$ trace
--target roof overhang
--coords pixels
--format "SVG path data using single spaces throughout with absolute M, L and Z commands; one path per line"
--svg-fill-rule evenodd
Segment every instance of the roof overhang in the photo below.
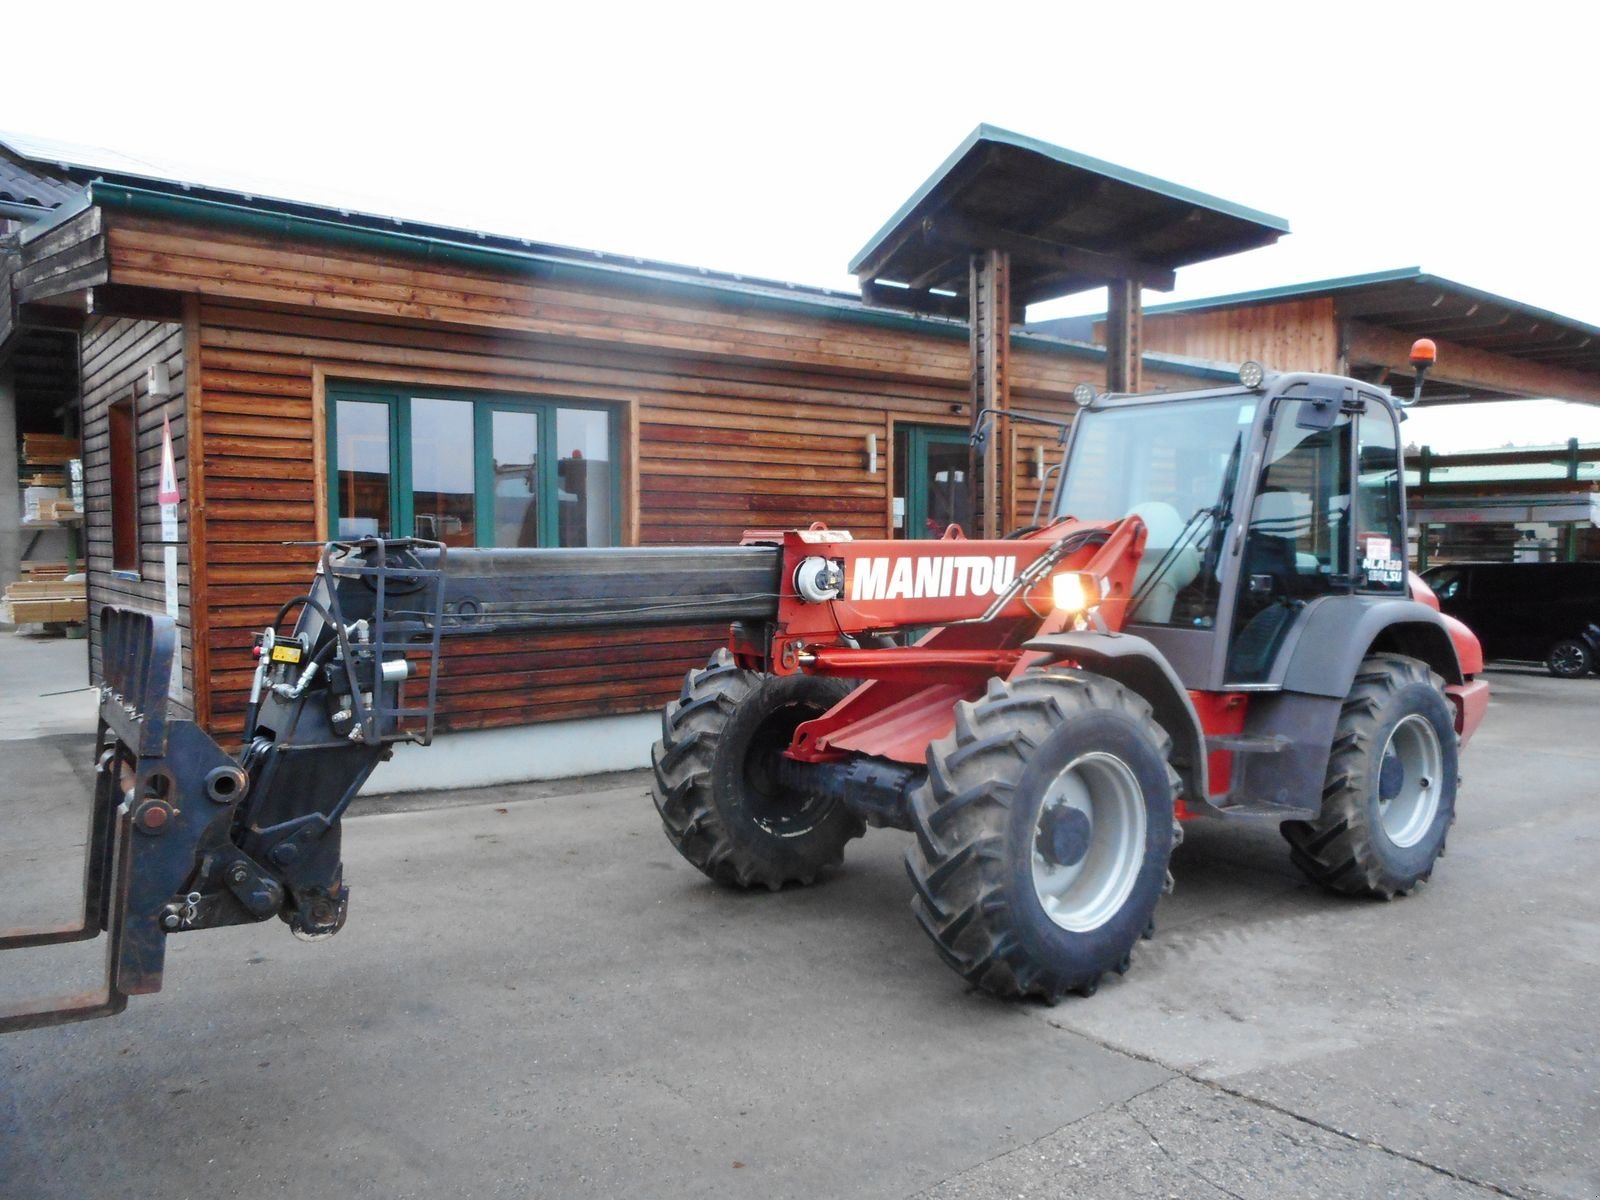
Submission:
M 1126 280 L 1157 290 L 1171 290 L 1177 268 L 1272 244 L 1290 228 L 1283 219 L 1003 129 L 981 124 L 874 236 L 849 264 L 869 304 L 964 316 L 971 255 L 988 250 L 1006 251 L 1011 257 L 1011 292 L 1014 304 L 1027 305 Z

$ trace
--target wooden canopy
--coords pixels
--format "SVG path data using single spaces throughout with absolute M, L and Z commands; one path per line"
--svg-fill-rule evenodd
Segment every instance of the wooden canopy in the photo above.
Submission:
M 1178 267 L 1272 244 L 1290 228 L 1285 220 L 987 124 L 980 125 L 874 236 L 849 264 L 867 303 L 959 317 L 968 316 L 969 263 L 973 254 L 997 250 L 1009 254 L 1011 301 L 1016 308 L 1124 280 L 1155 290 L 1170 290 Z

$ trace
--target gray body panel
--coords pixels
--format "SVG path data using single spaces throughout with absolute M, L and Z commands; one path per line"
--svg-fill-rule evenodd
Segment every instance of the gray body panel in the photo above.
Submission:
M 1024 644 L 1026 649 L 1069 658 L 1089 670 L 1120 682 L 1152 704 L 1153 716 L 1174 741 L 1170 760 L 1184 782 L 1184 796 L 1197 805 L 1206 805 L 1209 792 L 1205 743 L 1199 717 L 1183 684 L 1164 654 L 1147 640 L 1133 634 L 1085 631 L 1056 633 L 1035 638 Z

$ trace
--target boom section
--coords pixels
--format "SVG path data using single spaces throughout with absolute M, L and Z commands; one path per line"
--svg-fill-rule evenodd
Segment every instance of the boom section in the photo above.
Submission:
M 816 529 L 781 533 L 783 558 L 777 615 L 763 665 L 780 675 L 800 671 L 874 678 L 929 672 L 940 666 L 960 672 L 990 673 L 1015 657 L 1025 637 L 1062 628 L 1073 617 L 1055 609 L 1052 580 L 1066 571 L 1094 574 L 1101 598 L 1099 616 L 1111 630 L 1122 625 L 1145 536 L 1144 526 L 1136 517 L 1117 522 L 1094 524 L 1063 520 L 1022 537 L 976 541 L 955 535 L 932 541 L 852 540 L 848 534 Z M 888 646 L 891 636 L 925 628 L 936 630 L 913 646 Z M 733 649 L 741 658 L 754 659 L 756 647 L 741 643 L 736 628 Z M 770 536 L 753 531 L 746 541 Z

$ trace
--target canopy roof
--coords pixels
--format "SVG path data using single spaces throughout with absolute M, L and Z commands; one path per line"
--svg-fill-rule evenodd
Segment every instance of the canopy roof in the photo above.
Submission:
M 1411 267 L 1147 307 L 1146 316 L 1258 305 L 1293 300 L 1334 296 L 1340 317 L 1416 336 L 1427 336 L 1457 345 L 1542 365 L 1600 375 L 1600 327 L 1465 285 Z
M 1290 229 L 1285 220 L 1003 129 L 981 124 L 879 231 L 849 264 L 870 304 L 964 316 L 970 254 L 992 249 L 1010 253 L 1013 302 L 1028 305 L 1128 279 L 1158 290 L 1170 290 L 1176 268 L 1271 244 Z

